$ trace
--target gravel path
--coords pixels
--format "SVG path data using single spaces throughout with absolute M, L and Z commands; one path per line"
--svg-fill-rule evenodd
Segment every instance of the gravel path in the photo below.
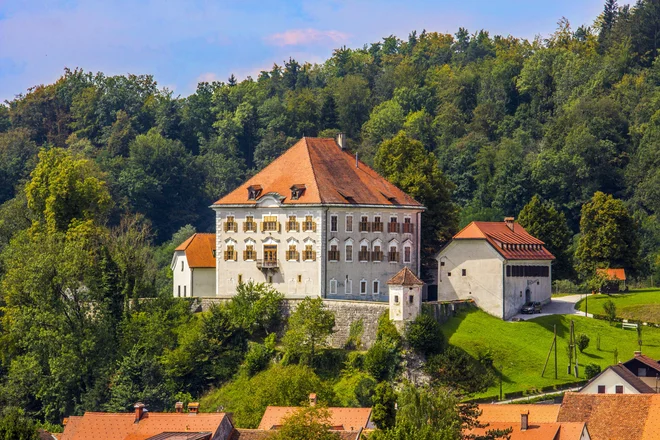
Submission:
M 519 313 L 511 319 L 519 319 L 526 320 L 542 316 L 553 315 L 575 315 L 593 317 L 590 313 L 585 315 L 585 313 L 576 309 L 575 306 L 577 302 L 585 297 L 585 295 L 576 294 L 578 295 L 572 295 L 560 297 L 552 298 L 550 303 L 547 304 L 542 307 L 542 313 L 532 315 Z

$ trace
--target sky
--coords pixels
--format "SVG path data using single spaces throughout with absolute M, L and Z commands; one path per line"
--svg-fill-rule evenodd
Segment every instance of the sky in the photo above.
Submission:
M 152 74 L 160 87 L 166 87 L 176 95 L 186 96 L 194 92 L 199 81 L 225 80 L 233 73 L 239 80 L 251 75 L 255 80 L 261 70 L 270 70 L 274 62 L 282 65 L 290 56 L 300 62 L 323 63 L 337 47 L 358 48 L 393 34 L 405 40 L 412 30 L 426 30 L 453 34 L 462 26 L 473 32 L 484 28 L 492 35 L 505 35 L 533 39 L 536 35 L 547 36 L 555 30 L 559 19 L 565 16 L 575 29 L 581 24 L 591 25 L 602 10 L 604 0 L 423 0 L 417 1 L 363 0 L 309 1 L 302 0 L 258 1 L 247 0 L 221 1 L 199 0 L 0 0 L 0 102 L 11 99 L 35 85 L 52 83 L 62 75 L 65 67 L 113 75 L 124 74 Z

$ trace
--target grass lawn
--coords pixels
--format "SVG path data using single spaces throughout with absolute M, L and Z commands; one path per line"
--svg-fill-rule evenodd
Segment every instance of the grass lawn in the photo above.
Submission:
M 603 305 L 607 300 L 611 300 L 615 303 L 617 310 L 617 316 L 624 319 L 639 320 L 646 322 L 660 323 L 660 289 L 642 289 L 631 291 L 628 293 L 605 295 L 600 294 L 596 295 L 589 295 L 587 304 L 589 313 L 604 314 Z M 585 301 L 581 300 L 578 304 L 579 310 L 585 311 Z
M 498 370 L 503 367 L 503 393 L 538 390 L 543 387 L 570 383 L 584 378 L 584 365 L 591 363 L 599 364 L 603 369 L 614 362 L 614 349 L 618 350 L 620 362 L 633 357 L 633 352 L 638 349 L 636 332 L 611 326 L 605 321 L 577 316 L 554 315 L 541 317 L 521 322 L 505 322 L 478 310 L 461 313 L 443 325 L 443 333 L 450 343 L 463 349 L 476 358 L 481 354 L 490 351 L 495 361 L 495 366 Z M 580 379 L 567 374 L 568 359 L 566 355 L 571 318 L 575 323 L 575 334 L 587 334 L 591 340 L 590 344 L 583 354 L 577 353 L 580 367 Z M 652 328 L 643 328 L 644 353 L 656 359 L 660 358 L 660 329 Z M 554 380 L 554 355 L 551 355 L 544 377 L 540 375 L 553 339 L 553 327 L 557 324 L 558 346 L 557 352 L 558 366 L 558 379 Z M 500 394 L 498 383 L 480 396 L 491 396 Z M 599 334 L 601 351 L 597 349 L 597 338 Z

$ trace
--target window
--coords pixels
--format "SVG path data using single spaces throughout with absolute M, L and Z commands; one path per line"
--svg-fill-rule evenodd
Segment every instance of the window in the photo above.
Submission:
M 399 232 L 399 228 L 398 219 L 396 216 L 391 216 L 388 223 L 388 233 L 397 233 Z
M 462 276 L 466 276 L 466 269 L 462 269 Z
M 362 216 L 359 225 L 359 232 L 369 232 L 369 225 L 368 216 Z
M 239 285 L 243 283 L 243 279 L 242 274 L 238 274 L 238 283 Z
M 440 266 L 445 266 L 445 261 L 441 261 L 440 264 Z
M 243 231 L 246 232 L 256 232 L 257 230 L 257 226 L 253 216 L 246 216 L 245 222 L 243 224 Z
M 397 250 L 397 246 L 395 245 L 390 245 L 388 256 L 388 261 L 391 262 L 399 262 L 399 254 Z
M 380 293 L 379 286 L 380 288 L 380 284 L 378 280 L 374 280 L 373 283 L 372 295 L 377 295 Z
M 224 260 L 227 261 L 231 260 L 232 261 L 236 261 L 237 259 L 237 254 L 235 250 L 234 245 L 227 245 L 227 249 L 224 253 Z
M 183 296 L 186 297 L 187 295 L 187 287 L 188 286 L 184 285 L 184 292 Z
M 404 246 L 404 263 L 411 263 L 411 247 L 409 246 Z
M 227 216 L 226 220 L 224 224 L 224 232 L 237 232 L 237 223 L 235 220 L 234 216 Z
M 514 265 L 506 267 L 506 277 L 517 277 L 540 278 L 549 277 L 549 273 L 550 271 L 548 266 L 543 266 Z
M 367 293 L 367 281 L 365 280 L 361 280 L 360 283 L 360 294 L 366 295 Z
M 256 252 L 254 249 L 254 245 L 252 244 L 248 244 L 245 249 L 243 257 L 244 261 L 252 261 L 256 259 Z
M 598 394 L 605 394 L 606 390 L 606 389 L 605 385 L 598 385 Z
M 645 368 L 640 368 L 642 367 L 638 368 L 638 372 L 637 376 L 640 377 L 646 377 L 647 373 L 647 369 Z
M 623 385 L 616 385 L 615 390 L 616 394 L 622 394 L 624 393 L 624 389 Z
M 272 232 L 279 232 L 280 230 L 280 225 L 278 221 L 277 220 L 277 216 L 275 215 L 271 215 L 269 216 L 264 216 L 264 217 L 261 228 L 263 233 L 267 231 Z
M 353 245 L 351 244 L 346 244 L 345 249 L 345 261 L 348 262 L 352 262 L 353 260 Z
M 449 277 L 451 277 L 451 272 L 448 272 L 447 275 Z
M 345 293 L 348 294 L 352 294 L 352 280 L 347 277 L 349 276 L 346 276 L 345 285 Z
M 353 232 L 353 216 L 351 215 L 347 215 L 345 219 L 345 226 L 346 232 Z
M 368 245 L 366 244 L 361 244 L 358 258 L 360 262 L 364 262 L 369 261 L 369 254 Z
M 295 244 L 290 244 L 288 249 L 286 252 L 286 260 L 291 261 L 297 261 L 299 258 L 299 252 L 298 252 Z
M 337 280 L 335 279 L 331 279 L 330 282 L 330 289 L 329 293 L 333 295 L 337 294 Z
M 299 224 L 297 221 L 297 217 L 294 215 L 290 215 L 288 218 L 286 225 L 286 230 L 287 232 L 294 231 L 298 232 L 299 230 Z
M 307 232 L 311 231 L 312 232 L 316 232 L 316 224 L 313 220 L 313 216 L 309 215 L 307 215 L 303 224 L 303 230 Z
M 313 251 L 312 245 L 305 245 L 305 249 L 303 253 L 303 259 L 306 261 L 315 261 L 316 259 L 316 253 L 317 252 Z
M 291 192 L 291 200 L 297 200 L 303 195 L 305 188 L 306 188 L 304 184 L 298 184 L 294 185 L 290 188 Z
M 330 232 L 338 232 L 338 216 L 336 215 L 331 215 L 330 222 Z
M 413 304 L 414 302 L 414 297 L 413 295 L 409 295 L 408 299 L 409 304 Z
M 399 297 L 400 296 L 396 295 L 394 297 L 394 303 L 397 304 L 399 303 Z
M 413 225 L 410 217 L 406 217 L 405 219 L 404 217 L 403 232 L 404 233 L 408 233 L 412 234 L 414 231 L 414 225 Z
M 381 216 L 374 216 L 374 220 L 372 226 L 372 231 L 377 232 L 382 232 L 383 230 L 383 224 L 381 218 Z
M 271 284 L 273 283 L 273 277 L 274 276 L 270 275 L 268 277 L 268 283 Z
M 302 282 L 302 275 L 298 275 L 297 279 L 299 284 L 300 283 Z
M 181 287 L 179 284 L 178 289 L 178 297 L 181 297 Z
M 330 245 L 330 249 L 328 252 L 328 257 L 329 261 L 339 261 L 340 257 L 340 253 L 338 249 L 338 245 L 336 244 L 332 244 Z
M 372 255 L 372 261 L 377 262 L 378 262 L 382 261 L 383 257 L 383 253 L 381 250 L 381 246 L 379 245 L 374 245 Z
M 181 261 L 181 271 L 184 271 L 184 263 L 185 262 Z
M 262 187 L 259 185 L 252 185 L 248 187 L 248 199 L 251 200 L 255 200 L 258 198 L 262 191 Z

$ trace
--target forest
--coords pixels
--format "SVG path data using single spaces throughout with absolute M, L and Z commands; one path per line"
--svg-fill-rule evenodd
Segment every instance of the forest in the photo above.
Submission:
M 514 215 L 557 256 L 555 277 L 577 284 L 589 282 L 595 266 L 623 266 L 638 280 L 660 280 L 660 0 L 640 0 L 630 7 L 608 0 L 592 25 L 575 27 L 562 18 L 553 34 L 533 41 L 460 28 L 454 36 L 425 30 L 411 32 L 405 40 L 392 35 L 360 48 L 340 47 L 322 64 L 301 63 L 291 58 L 254 78 L 199 84 L 195 93 L 185 98 L 159 86 L 151 75 L 108 76 L 78 68 L 67 69 L 54 84 L 37 85 L 0 107 L 0 406 L 18 409 L 7 417 L 28 417 L 46 423 L 60 423 L 63 417 L 89 410 L 118 410 L 149 394 L 164 409 L 176 398 L 194 398 L 232 378 L 256 344 L 266 347 L 268 331 L 254 333 L 219 308 L 216 319 L 193 317 L 183 302 L 171 299 L 170 259 L 174 248 L 194 231 L 214 231 L 214 215 L 208 206 L 269 163 L 302 136 L 332 137 L 345 132 L 350 150 L 429 208 L 423 215 L 425 276 L 432 272 L 431 256 L 461 227 L 473 220 L 497 220 Z M 230 364 L 209 364 L 220 356 Z

